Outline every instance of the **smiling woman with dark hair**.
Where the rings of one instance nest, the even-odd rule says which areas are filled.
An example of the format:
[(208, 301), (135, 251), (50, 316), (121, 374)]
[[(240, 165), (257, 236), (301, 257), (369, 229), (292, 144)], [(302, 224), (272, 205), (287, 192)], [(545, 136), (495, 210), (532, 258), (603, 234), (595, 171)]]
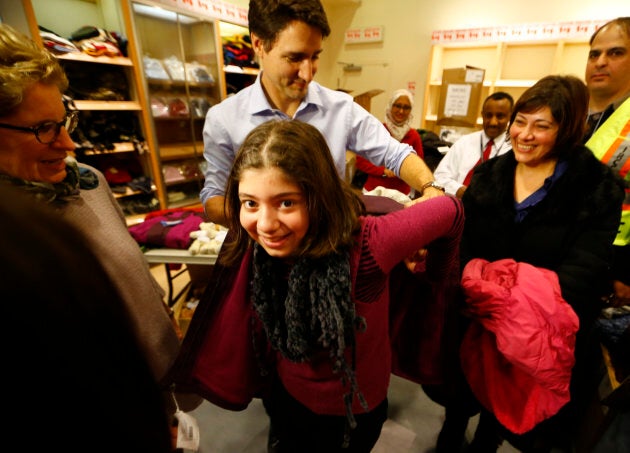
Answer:
[[(490, 407), (487, 396), (490, 385), (504, 389), (506, 395), (523, 395), (525, 408), (544, 406), (531, 400), (532, 396), (509, 380), (480, 382), (475, 376), (481, 367), (490, 376), (496, 370), (483, 368), (490, 362), (481, 359), (471, 366), (469, 358), (474, 355), (487, 358), (480, 343), (468, 341), (471, 334), (492, 319), (500, 325), (502, 313), (509, 308), (509, 301), (498, 296), (493, 299), (494, 307), (484, 318), (471, 316), (466, 323), (461, 360), (464, 374), (473, 390), (474, 398), (464, 383), (446, 405), (446, 419), (438, 441), (438, 451), (449, 451), (461, 445), (470, 409), (478, 398), (483, 405), (478, 428), (470, 448), (475, 452), (495, 451), (503, 438), (522, 451), (547, 452), (554, 447), (566, 448), (574, 438), (579, 419), (584, 416), (584, 398), (594, 364), (590, 360), (590, 334), (602, 306), (602, 296), (607, 294), (613, 242), (618, 229), (624, 190), (623, 183), (610, 168), (601, 163), (582, 143), (588, 107), (588, 93), (584, 82), (574, 76), (546, 76), (524, 92), (514, 105), (509, 132), (512, 150), (479, 166), (462, 198), (467, 216), (461, 246), (461, 262), (465, 280), (469, 266), (484, 260), (494, 266), (506, 259), (534, 267), (558, 282), (562, 298), (579, 320), (577, 334), (564, 330), (552, 331), (560, 319), (547, 313), (540, 314), (536, 307), (545, 303), (559, 314), (562, 301), (555, 302), (535, 292), (541, 280), (515, 280), (514, 284), (531, 303), (518, 319), (511, 319), (512, 329), (507, 334), (516, 339), (538, 325), (540, 335), (549, 335), (550, 339), (544, 351), (523, 349), (517, 352), (518, 358), (528, 357), (530, 363), (539, 360), (572, 335), (575, 335), (575, 365), (572, 369), (557, 358), (546, 365), (540, 362), (532, 377), (552, 382), (552, 390), (563, 395), (562, 403), (531, 426), (515, 428), (495, 406)], [(513, 419), (525, 420), (532, 417), (513, 404), (508, 414)], [(466, 306), (472, 312), (472, 294), (465, 286)], [(459, 347), (455, 359), (459, 363)]]

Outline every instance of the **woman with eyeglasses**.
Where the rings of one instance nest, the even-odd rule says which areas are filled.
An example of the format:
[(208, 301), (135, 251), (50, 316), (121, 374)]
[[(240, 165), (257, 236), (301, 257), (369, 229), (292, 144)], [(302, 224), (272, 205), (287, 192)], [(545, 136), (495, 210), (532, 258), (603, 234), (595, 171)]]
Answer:
[[(403, 89), (395, 90), (386, 107), (386, 117), (384, 124), (391, 135), (399, 141), (408, 144), (413, 147), (415, 151), (420, 158), (424, 158), (424, 155), (421, 138), (417, 130), (410, 126), (410, 122), (412, 118), (411, 111), (413, 107), (413, 95), (407, 90)], [(366, 159), (357, 155), (356, 168), (360, 171), (368, 175), (363, 187), (364, 192), (369, 192), (380, 186), (389, 189), (394, 189), (406, 195), (411, 195), (411, 187), (395, 175), (395, 173), (383, 166), (376, 166)]]
[[(68, 87), (67, 77), (55, 57), (26, 36), (5, 24), (0, 24), (0, 184), (17, 188), (53, 208), (62, 217), (85, 234), (91, 248), (99, 258), (124, 301), (137, 337), (155, 378), (158, 382), (164, 375), (179, 349), (179, 338), (163, 299), (164, 291), (153, 277), (140, 249), (128, 231), (124, 216), (102, 173), (91, 167), (76, 162), (69, 154), (76, 148), (70, 134), (76, 126), (78, 119), (76, 111), (67, 111), (63, 99), (63, 93)], [(200, 400), (195, 397), (179, 400), (182, 410), (192, 409)], [(48, 269), (33, 269), (33, 283), (37, 284), (37, 276), (46, 273)], [(166, 401), (174, 411), (172, 396), (165, 394)], [(38, 310), (26, 302), (26, 310)]]

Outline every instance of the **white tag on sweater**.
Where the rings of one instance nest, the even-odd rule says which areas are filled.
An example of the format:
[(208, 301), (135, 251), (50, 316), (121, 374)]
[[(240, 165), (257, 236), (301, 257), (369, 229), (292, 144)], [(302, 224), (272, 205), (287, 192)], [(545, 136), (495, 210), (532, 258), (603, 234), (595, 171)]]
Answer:
[(196, 419), (190, 415), (180, 410), (176, 410), (175, 416), (178, 421), (178, 431), (176, 447), (190, 450), (197, 451), (199, 447), (199, 442), (200, 438), (198, 425)]

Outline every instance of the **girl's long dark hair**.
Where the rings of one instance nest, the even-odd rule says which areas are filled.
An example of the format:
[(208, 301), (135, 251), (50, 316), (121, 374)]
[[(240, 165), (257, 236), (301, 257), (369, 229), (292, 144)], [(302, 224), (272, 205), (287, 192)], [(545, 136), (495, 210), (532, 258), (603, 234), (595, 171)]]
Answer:
[(250, 169), (277, 168), (300, 187), (306, 196), (310, 223), (308, 231), (296, 257), (318, 258), (345, 250), (353, 244), (353, 237), (360, 227), (359, 216), (364, 213), (365, 208), (358, 193), (339, 176), (326, 141), (322, 134), (315, 127), (297, 120), (273, 120), (260, 125), (251, 131), (240, 148), (227, 181), (225, 203), (228, 227), (234, 240), (225, 242), (226, 249), (222, 258), (224, 263), (229, 264), (236, 262), (253, 242), (241, 225), (239, 217), (240, 210), (239, 183), (244, 171)]

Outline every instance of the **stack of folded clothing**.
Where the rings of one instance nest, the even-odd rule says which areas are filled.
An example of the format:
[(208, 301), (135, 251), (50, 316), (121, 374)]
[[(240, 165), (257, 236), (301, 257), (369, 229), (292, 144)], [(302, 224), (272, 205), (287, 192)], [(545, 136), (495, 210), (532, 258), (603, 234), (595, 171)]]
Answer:
[(255, 56), (249, 36), (245, 35), (236, 35), (236, 36), (223, 37), (222, 42), (224, 61), (225, 65), (232, 65), (242, 67), (258, 67), (258, 65), (255, 61)]

